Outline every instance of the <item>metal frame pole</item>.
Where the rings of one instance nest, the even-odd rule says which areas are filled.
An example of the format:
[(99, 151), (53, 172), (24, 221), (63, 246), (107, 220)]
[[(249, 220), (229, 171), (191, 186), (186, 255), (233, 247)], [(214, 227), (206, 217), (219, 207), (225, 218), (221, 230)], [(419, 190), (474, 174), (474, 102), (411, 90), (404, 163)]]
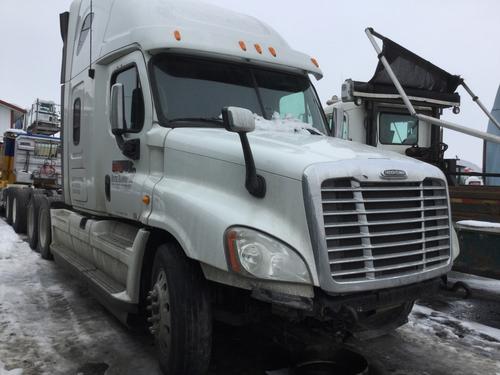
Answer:
[(474, 94), (467, 84), (462, 79), (461, 84), (463, 87), (471, 97), (472, 99), (488, 117), (496, 126), (500, 131), (500, 124), (486, 108), (481, 101), (480, 101), (478, 96)]
[[(399, 81), (387, 60), (383, 54), (372, 33), (372, 28), (366, 28), (365, 33), (376, 51), (379, 59), (384, 66), (391, 80), (395, 86), (400, 96), (412, 117), (415, 117), (421, 120), (429, 122), (436, 125), (476, 137), (481, 139), (500, 144), (500, 137), (489, 133), (473, 129), (460, 125), (429, 116), (420, 114), (417, 113)], [(462, 84), (471, 95), (478, 101), (477, 97), (468, 88), (462, 80)], [(481, 103), (480, 107), (487, 113), (490, 114)], [(494, 119), (494, 123), (498, 125), (497, 121)]]
[(419, 120), (426, 121), (433, 124), (449, 129), (453, 130), (475, 137), (491, 142), (500, 144), (500, 136), (495, 135), (484, 132), (474, 129), (443, 120), (439, 119), (429, 116), (417, 113), (415, 115)]

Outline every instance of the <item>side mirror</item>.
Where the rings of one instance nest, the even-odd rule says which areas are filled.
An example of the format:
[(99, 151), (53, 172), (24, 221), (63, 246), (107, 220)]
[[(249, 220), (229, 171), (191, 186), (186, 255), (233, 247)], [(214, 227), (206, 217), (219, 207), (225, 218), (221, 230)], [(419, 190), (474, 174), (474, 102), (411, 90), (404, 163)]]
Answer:
[(253, 113), (249, 110), (244, 108), (234, 107), (226, 107), (222, 109), (223, 126), (229, 131), (239, 133), (246, 133), (254, 131), (255, 127), (255, 119)]
[(115, 135), (120, 135), (126, 132), (125, 116), (124, 107), (124, 95), (123, 84), (117, 83), (112, 86), (111, 91), (111, 99), (110, 118), (112, 133)]

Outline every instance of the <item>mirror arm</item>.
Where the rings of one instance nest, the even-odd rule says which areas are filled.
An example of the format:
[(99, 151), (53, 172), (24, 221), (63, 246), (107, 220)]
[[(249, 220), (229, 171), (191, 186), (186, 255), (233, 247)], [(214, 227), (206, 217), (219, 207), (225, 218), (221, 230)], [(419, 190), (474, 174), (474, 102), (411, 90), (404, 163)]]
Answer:
[(254, 196), (258, 198), (263, 198), (266, 193), (266, 182), (263, 176), (257, 174), (257, 173), (252, 153), (248, 140), (246, 132), (240, 132), (239, 135), (241, 142), (243, 150), (244, 158), (245, 162), (246, 174), (245, 186), (249, 193)]
[(119, 148), (125, 156), (133, 160), (140, 160), (140, 140), (138, 139), (125, 140), (122, 135), (126, 133), (122, 131), (116, 131), (118, 132), (113, 131), (117, 144)]

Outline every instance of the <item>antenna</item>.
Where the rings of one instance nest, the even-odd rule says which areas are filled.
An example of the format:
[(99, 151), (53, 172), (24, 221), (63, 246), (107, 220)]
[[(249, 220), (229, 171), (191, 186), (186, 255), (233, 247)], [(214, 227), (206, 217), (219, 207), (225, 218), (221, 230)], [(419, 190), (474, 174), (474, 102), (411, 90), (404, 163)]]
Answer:
[(94, 79), (95, 73), (95, 69), (92, 69), (92, 36), (93, 20), (94, 16), (93, 11), (93, 2), (94, 1), (90, 0), (90, 27), (89, 34), (90, 32), (89, 40), (90, 44), (89, 61), (89, 67), (88, 74), (91, 79)]

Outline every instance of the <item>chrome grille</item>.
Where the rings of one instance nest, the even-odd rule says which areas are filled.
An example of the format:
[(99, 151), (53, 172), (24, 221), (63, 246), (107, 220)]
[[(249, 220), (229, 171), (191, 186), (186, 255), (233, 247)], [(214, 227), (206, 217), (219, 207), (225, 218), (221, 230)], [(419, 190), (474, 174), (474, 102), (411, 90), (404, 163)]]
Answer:
[(342, 178), (325, 180), (321, 187), (323, 215), (325, 226), (325, 236), (332, 279), (337, 282), (349, 282), (386, 279), (393, 277), (421, 273), (447, 265), (450, 257), (450, 235), (447, 191), (443, 181), (436, 179), (426, 179), (422, 182), (359, 182), (354, 179)]

